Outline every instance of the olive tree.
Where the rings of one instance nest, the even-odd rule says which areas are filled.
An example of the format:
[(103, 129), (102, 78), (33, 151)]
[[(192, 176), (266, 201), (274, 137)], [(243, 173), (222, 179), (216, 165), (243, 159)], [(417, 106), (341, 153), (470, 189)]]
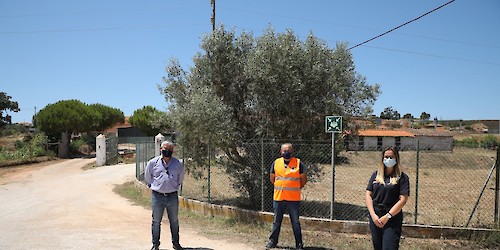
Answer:
[[(345, 43), (338, 43), (335, 49), (329, 48), (327, 44), (311, 34), (302, 42), (291, 30), (279, 35), (270, 27), (260, 37), (254, 38), (251, 33), (242, 32), (239, 36), (221, 26), (203, 38), (201, 45), (202, 51), (193, 56), (194, 66), (186, 72), (175, 58), (167, 65), (167, 75), (164, 79), (164, 86), (159, 86), (169, 105), (169, 113), (177, 130), (181, 133), (180, 142), (188, 148), (193, 149), (189, 159), (196, 161), (203, 161), (208, 144), (216, 146), (226, 155), (220, 158), (226, 160), (223, 165), (234, 180), (234, 187), (241, 190), (249, 199), (249, 204), (260, 204), (260, 187), (261, 169), (259, 164), (252, 164), (260, 153), (245, 146), (244, 139), (267, 138), (312, 140), (328, 138), (324, 131), (324, 116), (334, 114), (349, 117), (355, 115), (369, 115), (372, 111), (371, 107), (379, 94), (379, 85), (368, 85), (365, 78), (356, 72), (352, 56)], [(270, 165), (274, 156), (267, 156), (264, 163)]]

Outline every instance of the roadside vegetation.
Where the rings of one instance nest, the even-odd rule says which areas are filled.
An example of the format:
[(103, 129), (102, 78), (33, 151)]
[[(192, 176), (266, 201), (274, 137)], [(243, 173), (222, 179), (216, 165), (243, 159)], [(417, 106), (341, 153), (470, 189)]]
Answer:
[[(44, 132), (30, 132), (28, 128), (21, 124), (8, 124), (0, 128), (0, 167), (4, 167), (42, 162), (54, 160), (58, 159), (56, 155), (57, 153), (57, 143), (51, 143)], [(74, 156), (87, 156), (92, 155), (93, 151), (92, 142), (95, 146), (95, 135), (89, 134), (78, 139), (72, 140), (70, 144), (70, 154)]]
[(47, 138), (44, 133), (30, 133), (27, 128), (22, 125), (17, 124), (15, 125), (7, 125), (0, 130), (0, 167), (32, 163), (40, 162), (50, 160), (55, 158), (55, 153), (49, 150), (48, 149), (48, 143)]

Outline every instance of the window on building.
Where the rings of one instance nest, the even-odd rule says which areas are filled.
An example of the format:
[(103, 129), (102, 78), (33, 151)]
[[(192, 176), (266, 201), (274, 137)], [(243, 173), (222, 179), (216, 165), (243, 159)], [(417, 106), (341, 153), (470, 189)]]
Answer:
[(400, 149), (401, 141), (401, 137), (395, 137), (395, 145), (398, 150)]

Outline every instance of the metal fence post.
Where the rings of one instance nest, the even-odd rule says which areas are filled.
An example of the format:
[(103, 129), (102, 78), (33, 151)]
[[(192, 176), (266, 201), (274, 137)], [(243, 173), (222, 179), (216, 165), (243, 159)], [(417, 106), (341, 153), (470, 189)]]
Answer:
[(210, 152), (210, 143), (208, 143), (208, 174), (207, 178), (208, 184), (207, 183), (208, 193), (208, 203), (211, 203), (211, 193), (210, 186), (211, 170), (211, 166), (210, 159), (211, 161)]
[(140, 143), (136, 143), (136, 151), (135, 149), (136, 155), (135, 159), (136, 163), (136, 167), (135, 176), (137, 180), (139, 180), (140, 170), (139, 166), (141, 157), (137, 155), (139, 154), (138, 153), (140, 149), (139, 149), (141, 144)]
[(264, 183), (265, 174), (264, 161), (264, 147), (263, 138), (261, 138), (261, 211), (264, 211), (264, 195), (265, 197), (264, 190), (265, 192)]
[[(184, 169), (186, 169), (185, 154), (185, 148), (182, 144), (182, 163), (184, 167)], [(183, 194), (182, 192), (183, 190), (183, 184), (181, 184), (179, 193), (182, 197)]]
[(418, 193), (419, 187), (418, 189), (419, 183), (419, 167), (420, 163), (419, 158), (419, 140), (417, 140), (416, 153), (416, 172), (415, 189), (415, 200), (414, 219), (414, 224), (417, 224), (418, 210)]
[(331, 163), (332, 171), (331, 176), (332, 180), (331, 195), (330, 214), (330, 219), (333, 220), (334, 218), (334, 210), (335, 190), (335, 146), (335, 133), (330, 133), (332, 134), (332, 138), (331, 153), (332, 154), (331, 159)]
[(500, 180), (500, 168), (499, 164), (500, 160), (499, 161), (500, 155), (500, 145), (498, 145), (497, 148), (497, 152), (495, 165), (496, 169), (495, 188), (495, 203), (494, 220), (494, 224), (498, 227), (500, 228), (499, 219), (499, 204)]

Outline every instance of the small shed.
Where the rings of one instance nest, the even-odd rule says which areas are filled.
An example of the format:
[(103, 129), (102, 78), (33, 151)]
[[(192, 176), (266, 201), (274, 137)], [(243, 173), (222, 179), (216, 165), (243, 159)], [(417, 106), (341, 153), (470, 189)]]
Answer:
[(355, 135), (352, 141), (348, 145), (349, 150), (355, 150), (368, 151), (381, 150), (389, 146), (395, 146), (401, 149), (405, 149), (411, 147), (414, 142), (413, 137), (414, 139), (414, 134), (401, 130), (389, 130), (371, 129), (366, 130), (359, 130), (356, 137)]
[(453, 136), (450, 132), (444, 131), (437, 131), (434, 129), (407, 129), (404, 131), (414, 134), (415, 145), (414, 148), (416, 148), (416, 141), (419, 141), (419, 148), (423, 150), (442, 151), (453, 151), (453, 143), (454, 141)]

